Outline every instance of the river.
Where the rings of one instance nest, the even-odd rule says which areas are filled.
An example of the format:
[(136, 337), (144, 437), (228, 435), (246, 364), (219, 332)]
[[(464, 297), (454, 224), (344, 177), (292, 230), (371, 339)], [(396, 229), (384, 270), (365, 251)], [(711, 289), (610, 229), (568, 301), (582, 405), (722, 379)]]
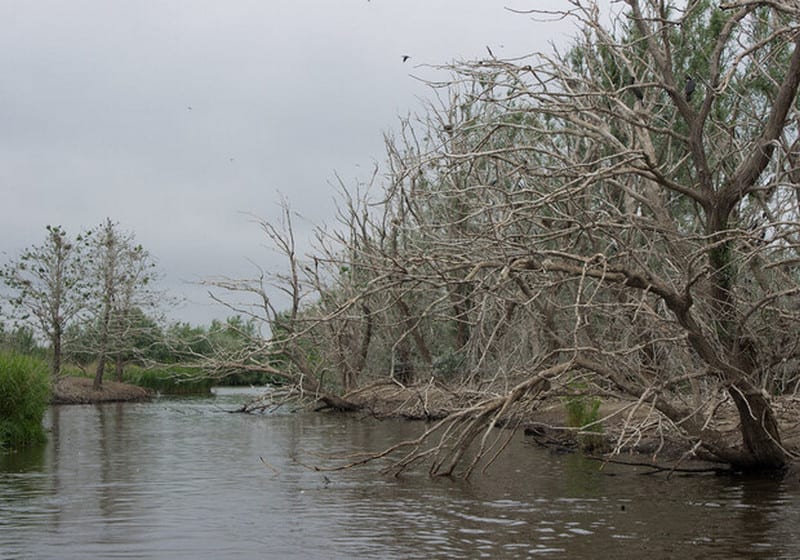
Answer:
[(247, 397), (241, 390), (219, 388), (213, 398), (162, 398), (149, 403), (51, 407), (47, 415), (48, 444), (0, 457), (0, 559), (203, 559), (254, 558), (299, 559), (377, 558), (384, 559), (473, 558), (688, 558), (753, 559), (800, 558), (800, 491), (794, 481), (713, 476), (646, 476), (629, 467), (600, 466), (575, 455), (557, 455), (517, 438), (487, 475), (476, 474), (471, 480), (431, 479), (420, 469), (396, 479), (379, 475), (379, 465), (323, 474), (299, 465), (292, 457), (315, 461), (313, 453), (338, 454), (381, 449), (388, 444), (418, 434), (422, 424), (399, 421), (376, 422), (351, 416), (303, 413), (252, 416), (226, 413)]

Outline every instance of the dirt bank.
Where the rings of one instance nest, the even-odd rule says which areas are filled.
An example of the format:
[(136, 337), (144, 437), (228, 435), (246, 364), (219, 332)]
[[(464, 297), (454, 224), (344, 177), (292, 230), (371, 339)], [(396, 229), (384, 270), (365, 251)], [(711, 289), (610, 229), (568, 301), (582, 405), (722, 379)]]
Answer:
[(94, 390), (93, 385), (93, 380), (89, 378), (71, 377), (64, 377), (55, 383), (51, 403), (56, 404), (83, 404), (107, 402), (133, 402), (147, 400), (152, 397), (152, 391), (136, 386), (112, 381), (104, 381), (100, 390)]
[[(633, 402), (604, 398), (598, 414), (602, 420), (602, 434), (594, 452), (602, 455), (616, 448), (624, 455), (655, 462), (690, 458), (694, 455), (685, 453), (692, 446), (664, 421), (648, 406), (641, 406), (631, 413)], [(433, 383), (402, 388), (392, 383), (378, 383), (344, 396), (347, 400), (357, 403), (365, 411), (377, 417), (401, 417), (412, 419), (432, 420), (444, 418), (454, 411), (472, 407), (486, 401), (488, 395), (464, 390), (453, 390)], [(575, 430), (567, 427), (566, 406), (561, 398), (552, 396), (544, 399), (532, 399), (523, 406), (517, 409), (513, 424), (525, 429), (525, 433), (544, 446), (576, 449), (580, 446)], [(800, 452), (800, 397), (783, 396), (772, 399), (780, 430), (783, 445), (792, 453)], [(731, 402), (727, 402), (715, 410), (714, 419), (707, 424), (730, 439), (732, 445), (742, 445), (737, 411)]]

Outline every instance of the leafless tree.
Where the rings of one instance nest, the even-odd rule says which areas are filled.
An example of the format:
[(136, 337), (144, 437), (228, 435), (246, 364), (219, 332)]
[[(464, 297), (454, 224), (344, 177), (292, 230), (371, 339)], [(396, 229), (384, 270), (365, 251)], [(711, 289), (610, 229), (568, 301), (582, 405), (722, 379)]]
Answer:
[(93, 385), (97, 390), (101, 387), (108, 358), (113, 358), (118, 382), (122, 377), (124, 356), (130, 352), (133, 331), (139, 326), (132, 321), (135, 317), (134, 308), (139, 310), (156, 307), (157, 294), (152, 285), (156, 277), (155, 264), (147, 251), (135, 242), (133, 233), (120, 231), (118, 224), (107, 219), (97, 230), (92, 245), (93, 257), (89, 269), (95, 284), (95, 308), (87, 323), (88, 327), (94, 332), (92, 348), (87, 348), (96, 359), (96, 367)]
[[(205, 280), (212, 298), (236, 314), (264, 325), (264, 330), (236, 349), (234, 355), (220, 348), (210, 357), (198, 356), (198, 366), (204, 373), (224, 377), (228, 371), (256, 371), (270, 374), (291, 389), (291, 396), (310, 399), (325, 407), (352, 409), (357, 407), (339, 396), (340, 391), (333, 386), (348, 389), (356, 386), (359, 371), (363, 368), (371, 334), (370, 311), (365, 300), (355, 305), (358, 298), (340, 287), (359, 272), (340, 263), (347, 262), (352, 268), (353, 260), (349, 258), (298, 255), (292, 213), (287, 201), (283, 201), (280, 222), (274, 223), (261, 219), (255, 220), (273, 249), (285, 258), (286, 269), (265, 271), (259, 267), (257, 277), (249, 279), (216, 278)], [(353, 323), (363, 320), (367, 326), (359, 338), (364, 349), (353, 349)], [(244, 408), (248, 411), (260, 410), (273, 404), (256, 402)], [(364, 313), (364, 317), (351, 317), (352, 308)], [(277, 292), (281, 301), (276, 305), (272, 299)], [(283, 302), (288, 302), (288, 308), (282, 309)]]
[[(453, 97), (447, 112), (436, 115), (446, 137), (431, 154), (406, 159), (407, 177), (436, 165), (429, 188), (410, 197), (422, 249), (409, 256), (408, 281), (434, 282), (433, 269), (460, 280), (448, 285), (468, 288), (469, 314), (478, 357), (526, 323), (545, 336), (534, 348), (554, 352), (570, 372), (585, 371), (598, 390), (616, 392), (653, 406), (703, 450), (740, 467), (781, 467), (787, 459), (766, 390), (787, 379), (787, 366), (796, 370), (798, 213), (794, 161), (797, 142), (797, 92), (800, 81), (800, 40), (796, 3), (741, 2), (717, 8), (695, 1), (683, 8), (660, 1), (629, 0), (610, 28), (604, 27), (596, 4), (577, 0), (562, 16), (576, 19), (582, 32), (566, 54), (538, 54), (515, 61), (486, 60), (455, 66), (455, 79), (446, 84)], [(709, 428), (717, 399), (730, 397), (738, 412), (742, 439), (740, 448)], [(428, 222), (425, 212), (444, 203), (457, 207), (454, 213), (439, 212)], [(535, 360), (517, 362), (516, 370), (544, 371)], [(691, 75), (692, 92), (683, 83)]]
[[(568, 10), (527, 15), (566, 18), (576, 21), (578, 33), (569, 49), (506, 60), (494, 58), (451, 65), (424, 117), (404, 121), (397, 136), (387, 138), (389, 172), (378, 194), (349, 193), (340, 218), (350, 235), (323, 234), (327, 247), (303, 267), (296, 264), (290, 243), (266, 229), (293, 262), (289, 285), (298, 290), (297, 270), (308, 271), (309, 306), (292, 297), (291, 327), (295, 342), (310, 337), (340, 356), (326, 364), (347, 365), (359, 340), (358, 376), (343, 377), (342, 388), (372, 377), (398, 376), (385, 357), (414, 363), (420, 378), (460, 384), (472, 397), (418, 441), (403, 443), (402, 467), (433, 457), (433, 473), (451, 474), (477, 441), (478, 452), (465, 471), (490, 454), (489, 435), (497, 424), (514, 425), (544, 393), (588, 392), (625, 403), (615, 412), (625, 419), (614, 450), (633, 444), (647, 431), (668, 430), (680, 434), (690, 452), (744, 468), (783, 468), (791, 454), (783, 447), (771, 395), (800, 385), (800, 307), (797, 302), (800, 224), (797, 154), (800, 143), (800, 115), (797, 102), (800, 79), (800, 8), (795, 1), (758, 2), (746, 0), (716, 6), (708, 1), (627, 0), (608, 15), (593, 0), (570, 0)], [(715, 427), (720, 409), (734, 407), (741, 437), (734, 441)]]

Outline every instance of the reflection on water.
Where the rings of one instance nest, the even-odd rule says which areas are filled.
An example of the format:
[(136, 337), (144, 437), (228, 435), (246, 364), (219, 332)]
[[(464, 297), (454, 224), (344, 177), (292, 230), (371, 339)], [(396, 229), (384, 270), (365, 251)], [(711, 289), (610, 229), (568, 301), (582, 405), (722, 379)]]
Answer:
[(50, 439), (45, 446), (0, 457), (0, 559), (83, 558), (529, 558), (715, 558), (797, 558), (800, 550), (798, 490), (787, 481), (722, 477), (654, 477), (611, 466), (604, 468), (575, 455), (555, 455), (517, 439), (487, 477), (478, 475), (469, 482), (429, 478), (422, 472), (395, 479), (378, 476), (379, 465), (323, 475), (300, 466), (291, 458), (301, 455), (308, 461), (311, 452), (343, 454), (380, 449), (394, 441), (416, 435), (422, 425), (408, 422), (379, 422), (338, 415), (307, 414), (252, 416), (225, 413), (244, 397), (233, 390), (220, 390), (216, 399), (162, 399), (151, 403), (53, 407), (49, 413)]

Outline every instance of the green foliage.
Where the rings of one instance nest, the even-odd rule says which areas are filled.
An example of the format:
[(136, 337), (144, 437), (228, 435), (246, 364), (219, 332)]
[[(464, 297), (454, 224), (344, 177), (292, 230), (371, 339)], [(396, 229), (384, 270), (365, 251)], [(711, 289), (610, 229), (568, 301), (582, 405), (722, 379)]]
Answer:
[(211, 378), (199, 376), (197, 372), (189, 369), (175, 366), (176, 367), (144, 369), (140, 368), (132, 368), (128, 371), (126, 379), (127, 382), (165, 394), (175, 395), (206, 394), (210, 393), (211, 388), (216, 384), (216, 380)]
[(0, 324), (0, 351), (4, 351), (31, 356), (35, 356), (46, 360), (46, 349), (40, 347), (36, 339), (33, 329), (25, 325), (19, 326), (9, 331), (6, 330), (4, 325)]
[(0, 448), (15, 448), (43, 441), (45, 437), (42, 420), (50, 399), (50, 387), (47, 364), (42, 360), (33, 357), (2, 351), (0, 355)]
[(172, 324), (168, 329), (165, 336), (168, 347), (167, 351), (169, 355), (168, 362), (173, 363), (192, 360), (202, 356), (211, 356), (213, 352), (213, 348), (209, 342), (207, 330), (201, 326), (194, 326), (184, 322)]
[[(151, 287), (156, 277), (155, 266), (146, 250), (134, 243), (132, 233), (120, 231), (117, 224), (107, 220), (98, 229), (71, 237), (61, 226), (46, 226), (47, 234), (43, 243), (25, 248), (17, 257), (0, 266), (0, 281), (6, 286), (5, 297), (9, 316), (47, 341), (51, 352), (53, 377), (59, 376), (63, 356), (69, 351), (67, 358), (80, 365), (94, 361), (101, 366), (105, 364), (104, 356), (123, 362), (130, 360), (136, 344), (140, 343), (142, 323), (152, 322), (142, 310), (155, 308), (160, 297)], [(33, 348), (16, 348), (20, 352), (29, 353)]]
[(564, 399), (564, 405), (566, 410), (568, 427), (579, 429), (577, 439), (580, 449), (589, 452), (603, 448), (604, 443), (602, 422), (600, 422), (600, 411), (601, 399), (597, 397), (590, 397), (582, 393), (585, 388), (585, 384), (573, 382), (572, 387), (579, 392)]
[[(224, 322), (214, 319), (209, 327), (195, 326), (185, 323), (175, 323), (167, 329), (162, 351), (162, 363), (183, 364), (200, 362), (204, 359), (219, 356), (235, 356), (234, 361), (241, 355), (247, 356), (242, 363), (250, 365), (269, 362), (269, 359), (256, 350), (265, 343), (261, 340), (256, 321), (252, 319), (247, 320), (237, 315), (227, 318)], [(260, 385), (276, 383), (276, 379), (268, 373), (257, 371), (250, 371), (243, 368), (222, 372), (223, 377), (216, 376), (218, 383), (228, 385)]]
[[(148, 360), (163, 363), (174, 363), (163, 332), (159, 324), (136, 306), (126, 312), (125, 327), (112, 329), (115, 335), (109, 343), (110, 352), (106, 352), (110, 358), (121, 358), (124, 363), (142, 363)], [(84, 366), (98, 359), (98, 325), (94, 321), (70, 326), (65, 333), (65, 358), (70, 362)]]
[[(241, 369), (222, 372), (216, 371), (212, 381), (204, 378), (197, 365), (206, 359), (212, 359), (219, 354), (228, 355), (249, 354), (248, 363), (255, 364), (263, 359), (258, 353), (246, 351), (255, 344), (262, 344), (255, 321), (243, 319), (239, 316), (230, 317), (224, 321), (215, 320), (208, 326), (197, 326), (182, 322), (174, 323), (164, 329), (141, 310), (135, 307), (129, 311), (127, 321), (128, 327), (124, 346), (112, 346), (114, 355), (108, 355), (110, 361), (120, 357), (126, 365), (126, 373), (122, 376), (129, 382), (166, 393), (185, 393), (206, 392), (214, 384), (237, 385), (263, 385), (277, 382), (272, 375), (264, 372)], [(68, 375), (86, 375), (88, 369), (95, 367), (98, 359), (96, 335), (98, 331), (92, 324), (73, 325), (66, 333), (68, 365), (64, 368)], [(182, 365), (192, 364), (192, 369), (181, 369)], [(163, 365), (154, 369), (153, 363)]]
[[(269, 365), (279, 370), (292, 370), (295, 366), (294, 361), (289, 354), (275, 350), (284, 348), (291, 340), (292, 351), (299, 356), (298, 361), (306, 364), (309, 369), (316, 369), (321, 367), (323, 360), (319, 345), (309, 337), (294, 337), (292, 322), (289, 312), (283, 312), (278, 314), (272, 325), (272, 337), (269, 343), (273, 350), (270, 354)], [(323, 298), (331, 298), (335, 295), (334, 290), (324, 293)]]
[(251, 386), (274, 385), (280, 385), (283, 381), (268, 373), (256, 371), (247, 371), (242, 370), (235, 371), (225, 376), (223, 379), (219, 380), (219, 384), (231, 386)]
[(228, 317), (224, 323), (218, 320), (213, 320), (208, 330), (208, 344), (216, 350), (237, 350), (249, 345), (252, 341), (258, 337), (258, 330), (254, 320), (245, 321), (241, 316), (237, 315), (236, 316)]

